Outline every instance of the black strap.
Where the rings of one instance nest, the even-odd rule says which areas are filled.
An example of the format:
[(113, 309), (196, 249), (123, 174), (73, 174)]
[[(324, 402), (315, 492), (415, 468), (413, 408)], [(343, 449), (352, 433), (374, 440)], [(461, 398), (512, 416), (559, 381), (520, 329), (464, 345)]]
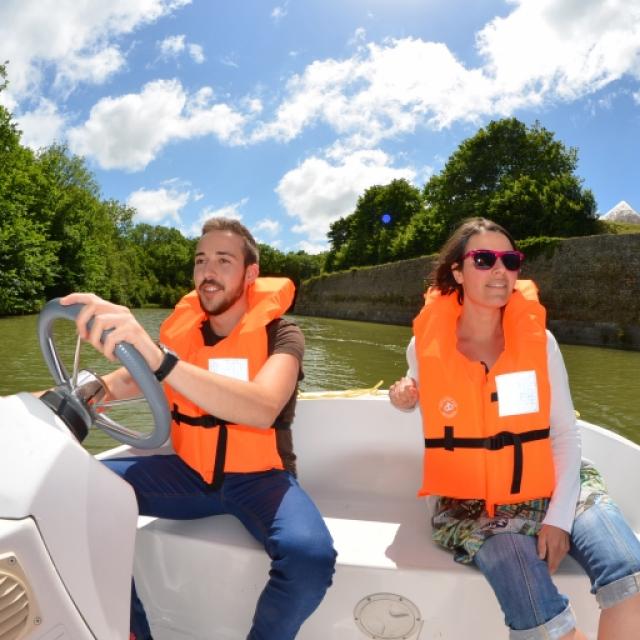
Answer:
[(178, 405), (174, 403), (171, 413), (172, 418), (176, 423), (190, 426), (208, 428), (219, 428), (218, 441), (217, 441), (212, 482), (208, 484), (211, 491), (219, 490), (224, 480), (224, 467), (226, 458), (227, 444), (227, 422), (211, 415), (191, 416), (184, 414), (179, 411)]
[(220, 426), (226, 426), (227, 422), (212, 415), (192, 416), (187, 415), (180, 412), (177, 404), (174, 403), (171, 413), (172, 419), (179, 424), (185, 424), (189, 426), (193, 426), (207, 428), (214, 428)]
[(485, 438), (460, 438), (454, 437), (453, 426), (444, 426), (444, 438), (424, 438), (425, 448), (443, 448), (448, 451), (454, 451), (456, 447), (461, 448), (467, 448), (486, 449), (492, 451), (500, 450), (507, 446), (514, 446), (514, 460), (511, 489), (511, 493), (520, 493), (523, 468), (523, 455), (522, 444), (529, 442), (548, 438), (550, 434), (549, 428), (528, 431), (521, 433), (515, 433), (507, 431), (503, 431), (493, 436)]
[(212, 491), (218, 490), (222, 485), (225, 474), (224, 469), (227, 450), (227, 437), (228, 433), (227, 424), (225, 423), (220, 425), (220, 429), (218, 437), (212, 482), (209, 484)]

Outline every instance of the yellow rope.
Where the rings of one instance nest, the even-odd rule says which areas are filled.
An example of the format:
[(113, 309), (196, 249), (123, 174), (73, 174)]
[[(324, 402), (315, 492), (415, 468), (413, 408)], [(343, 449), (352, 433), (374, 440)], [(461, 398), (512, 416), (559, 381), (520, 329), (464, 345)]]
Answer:
[(379, 387), (383, 384), (383, 380), (380, 380), (377, 384), (370, 388), (362, 389), (352, 389), (332, 391), (304, 392), (298, 392), (298, 398), (303, 400), (308, 399), (337, 398), (349, 398), (367, 395), (385, 395), (386, 391), (379, 390)]

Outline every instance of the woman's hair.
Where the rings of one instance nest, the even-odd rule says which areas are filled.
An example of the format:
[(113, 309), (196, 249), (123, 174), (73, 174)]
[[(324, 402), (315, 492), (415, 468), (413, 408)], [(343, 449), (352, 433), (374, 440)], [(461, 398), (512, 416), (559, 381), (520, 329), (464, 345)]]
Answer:
[(452, 268), (461, 268), (468, 241), (474, 235), (484, 232), (495, 232), (503, 234), (510, 242), (514, 250), (517, 249), (515, 241), (509, 232), (500, 225), (490, 220), (480, 217), (474, 217), (462, 221), (462, 222), (445, 243), (440, 251), (437, 261), (429, 277), (431, 284), (440, 290), (443, 295), (448, 295), (456, 291), (460, 305), (462, 303), (464, 294), (462, 285), (458, 284), (453, 275)]
[(213, 231), (228, 231), (242, 238), (244, 244), (243, 249), (245, 267), (251, 264), (257, 264), (259, 261), (259, 250), (255, 239), (248, 229), (237, 220), (223, 217), (213, 217), (204, 222), (202, 230), (202, 236)]

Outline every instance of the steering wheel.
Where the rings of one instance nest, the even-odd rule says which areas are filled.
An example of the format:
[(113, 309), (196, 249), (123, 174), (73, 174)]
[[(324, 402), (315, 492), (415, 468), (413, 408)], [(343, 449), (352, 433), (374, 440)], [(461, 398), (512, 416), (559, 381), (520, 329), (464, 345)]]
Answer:
[[(122, 406), (127, 400), (101, 404), (94, 401), (104, 395), (105, 387), (101, 379), (90, 372), (78, 372), (80, 339), (77, 344), (73, 375), (70, 376), (61, 361), (52, 337), (53, 323), (59, 319), (75, 320), (83, 305), (61, 305), (58, 298), (48, 302), (40, 313), (38, 321), (38, 336), (43, 357), (57, 385), (56, 389), (41, 397), (67, 424), (80, 440), (77, 429), (85, 435), (89, 426), (95, 425), (120, 442), (142, 449), (153, 449), (161, 446), (169, 437), (171, 421), (170, 412), (164, 391), (142, 356), (130, 343), (122, 342), (117, 344), (114, 353), (139, 387), (152, 413), (155, 428), (148, 434), (129, 429), (110, 418), (102, 410), (114, 405)], [(102, 334), (103, 342), (109, 331)], [(89, 328), (94, 320), (88, 323)]]

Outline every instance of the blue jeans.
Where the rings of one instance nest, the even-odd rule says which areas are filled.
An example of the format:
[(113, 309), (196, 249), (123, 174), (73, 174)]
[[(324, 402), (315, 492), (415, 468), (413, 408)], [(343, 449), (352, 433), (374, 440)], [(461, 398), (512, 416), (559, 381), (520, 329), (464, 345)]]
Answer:
[[(237, 517), (257, 540), (262, 543), (271, 559), (269, 579), (258, 601), (248, 640), (288, 640), (294, 638), (302, 624), (318, 606), (332, 581), (336, 555), (331, 537), (317, 508), (290, 473), (277, 470), (245, 474), (228, 473), (220, 490), (212, 491), (195, 472), (173, 454), (105, 460), (105, 464), (133, 486), (141, 514), (173, 519), (190, 519), (222, 514), (231, 514)], [(146, 614), (133, 588), (131, 630), (140, 640), (151, 638)]]
[[(512, 640), (556, 640), (577, 626), (567, 597), (559, 593), (552, 580), (545, 561), (537, 557), (537, 537), (510, 533), (498, 533), (488, 538), (474, 557), (474, 561), (490, 583), (500, 603)], [(598, 501), (575, 519), (571, 536), (570, 553), (587, 573), (600, 608), (608, 608), (640, 592), (640, 543), (615, 504)]]

